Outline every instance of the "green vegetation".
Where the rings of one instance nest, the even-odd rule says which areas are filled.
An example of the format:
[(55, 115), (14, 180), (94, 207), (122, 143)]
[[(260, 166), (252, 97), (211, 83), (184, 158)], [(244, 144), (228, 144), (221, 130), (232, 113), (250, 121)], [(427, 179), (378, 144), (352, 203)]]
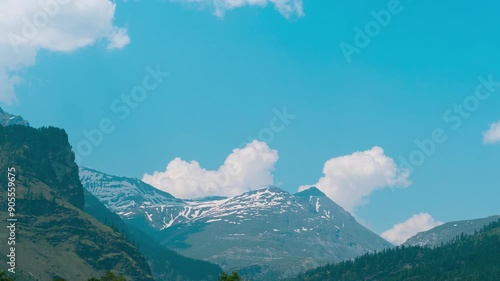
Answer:
[(407, 240), (404, 244), (406, 246), (421, 246), (434, 247), (439, 246), (443, 243), (446, 243), (451, 241), (455, 238), (463, 233), (469, 235), (471, 235), (485, 226), (500, 219), (500, 214), (495, 216), (489, 216), (489, 217), (470, 220), (455, 221), (446, 223), (431, 229), (427, 231), (421, 232)]
[(15, 281), (15, 278), (7, 276), (7, 275), (4, 271), (0, 271), (0, 281)]
[[(93, 277), (87, 280), (88, 281), (127, 281), (127, 280), (124, 276), (120, 275), (118, 275), (110, 271), (106, 271), (102, 276), (100, 279)], [(233, 272), (230, 276), (226, 273), (222, 273), (219, 278), (218, 281), (243, 281), (243, 280), (237, 273)], [(0, 281), (14, 281), (17, 280), (13, 277), (9, 277), (4, 271), (0, 271)], [(66, 279), (62, 278), (55, 278), (57, 279), (53, 279), (53, 281), (67, 281)]]
[[(89, 281), (127, 281), (127, 280), (124, 276), (120, 275), (118, 275), (110, 271), (106, 271), (103, 276), (99, 279), (95, 278), (91, 278), (87, 280)], [(64, 281), (66, 280), (62, 280), (60, 281)]]
[[(100, 279), (93, 277), (87, 280), (90, 281), (127, 281), (127, 280), (124, 276), (120, 275), (118, 275), (110, 271), (106, 271), (102, 276)], [(9, 277), (4, 271), (0, 271), (0, 281), (14, 281), (17, 280), (13, 277)], [(52, 280), (55, 281), (67, 281), (66, 279), (60, 278), (56, 278)]]
[(243, 281), (243, 279), (237, 274), (239, 273), (234, 272), (230, 275), (229, 275), (225, 272), (221, 274), (218, 280), (219, 281)]
[(437, 280), (476, 280), (480, 281), (491, 280), (500, 280), (500, 232), (500, 220), (486, 226), (479, 232), (470, 236), (462, 234), (450, 242), (434, 248), (414, 246), (403, 246), (385, 250), (372, 254), (367, 254), (352, 261), (346, 261), (333, 265), (329, 265), (308, 271), (291, 280), (296, 281), (316, 281), (333, 280), (337, 281), (364, 280)]

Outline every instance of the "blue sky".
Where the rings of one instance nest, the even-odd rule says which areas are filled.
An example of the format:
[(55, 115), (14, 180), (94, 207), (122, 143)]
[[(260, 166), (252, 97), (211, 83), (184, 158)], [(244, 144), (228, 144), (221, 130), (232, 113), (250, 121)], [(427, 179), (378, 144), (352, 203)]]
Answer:
[[(452, 127), (457, 122), (455, 111), (444, 120), (443, 114), (475, 93), (480, 76), (500, 82), (500, 39), (496, 36), (500, 20), (496, 14), (500, 4), (494, 1), (475, 3), (438, 3), (422, 1), (400, 1), (399, 14), (392, 14), (390, 22), (374, 36), (369, 44), (347, 60), (340, 46), (342, 42), (354, 45), (355, 27), (363, 28), (374, 19), (371, 11), (386, 10), (390, 1), (370, 1), (366, 3), (346, 1), (307, 1), (302, 2), (304, 15), (293, 14), (286, 17), (269, 4), (265, 7), (243, 7), (226, 11), (223, 16), (216, 16), (212, 7), (161, 1), (117, 1), (113, 26), (126, 29), (130, 42), (119, 48), (107, 48), (104, 39), (65, 52), (41, 47), (37, 51), (36, 62), (14, 69), (23, 81), (15, 85), (16, 102), (2, 103), (4, 110), (24, 116), (34, 126), (59, 126), (66, 129), (74, 146), (86, 138), (81, 131), (96, 129), (103, 118), (109, 118), (116, 128), (101, 141), (83, 161), (83, 165), (110, 173), (141, 178), (146, 173), (165, 170), (165, 166), (177, 156), (187, 161), (196, 160), (204, 169), (217, 170), (234, 148), (269, 126), (275, 110), (285, 109), (296, 117), (267, 144), (280, 154), (273, 171), (274, 182), (291, 192), (296, 192), (299, 186), (314, 184), (323, 176), (323, 165), (330, 159), (381, 146), (385, 155), (401, 166), (400, 156), (407, 159), (417, 148), (415, 141), (430, 138), (435, 129), (441, 129), (447, 138), (410, 174), (408, 187), (379, 188), (369, 193), (366, 204), (355, 207), (355, 215), (365, 224), (379, 233), (421, 212), (430, 213), (435, 220), (446, 221), (483, 217), (499, 213), (497, 200), (500, 196), (498, 176), (500, 144), (483, 144), (483, 134), (499, 119), (500, 87), (474, 109), (456, 130)], [(109, 108), (113, 102), (142, 83), (148, 66), (170, 73), (123, 121)]]

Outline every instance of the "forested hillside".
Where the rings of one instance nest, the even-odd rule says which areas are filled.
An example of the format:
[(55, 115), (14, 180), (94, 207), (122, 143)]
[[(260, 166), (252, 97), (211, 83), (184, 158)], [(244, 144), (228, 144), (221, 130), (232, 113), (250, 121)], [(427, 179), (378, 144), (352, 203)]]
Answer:
[(333, 265), (329, 265), (309, 271), (291, 280), (298, 281), (318, 281), (333, 280), (337, 281), (380, 280), (474, 280), (482, 281), (489, 280), (500, 280), (500, 220), (490, 224), (474, 235), (461, 235), (450, 242), (435, 248), (415, 246), (405, 246), (389, 249), (373, 254), (368, 254), (351, 261), (346, 261)]

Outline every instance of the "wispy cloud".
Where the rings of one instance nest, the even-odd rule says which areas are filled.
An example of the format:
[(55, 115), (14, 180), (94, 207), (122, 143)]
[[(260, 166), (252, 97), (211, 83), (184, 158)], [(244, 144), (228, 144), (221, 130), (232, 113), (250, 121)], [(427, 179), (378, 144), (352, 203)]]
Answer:
[(484, 133), (483, 136), (483, 143), (488, 144), (500, 143), (500, 121), (493, 123), (490, 126), (489, 130)]
[(179, 2), (189, 4), (194, 4), (202, 7), (206, 7), (212, 9), (215, 15), (221, 18), (227, 11), (247, 6), (265, 7), (268, 5), (273, 5), (278, 12), (287, 18), (294, 16), (301, 17), (304, 15), (303, 6), (302, 0), (169, 0), (175, 2)]

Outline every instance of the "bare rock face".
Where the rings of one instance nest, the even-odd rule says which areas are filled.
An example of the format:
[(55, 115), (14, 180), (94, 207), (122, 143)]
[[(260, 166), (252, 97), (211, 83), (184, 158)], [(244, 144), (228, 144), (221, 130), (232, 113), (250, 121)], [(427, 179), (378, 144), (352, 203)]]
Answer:
[(20, 125), (29, 126), (29, 123), (20, 116), (14, 115), (12, 115), (6, 112), (1, 108), (0, 109), (0, 125), (5, 126), (16, 125)]

